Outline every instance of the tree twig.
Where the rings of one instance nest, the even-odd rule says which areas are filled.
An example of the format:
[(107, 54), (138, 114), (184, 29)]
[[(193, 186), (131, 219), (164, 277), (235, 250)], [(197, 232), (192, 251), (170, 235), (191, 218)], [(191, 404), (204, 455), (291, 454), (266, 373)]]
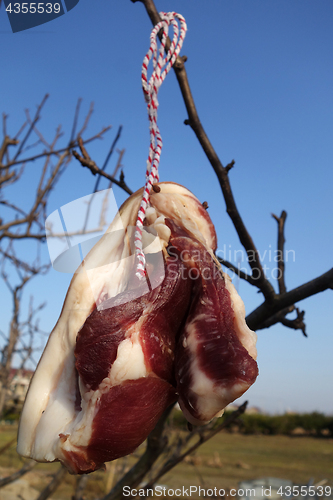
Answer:
[(145, 491), (150, 488), (163, 476), (179, 463), (184, 460), (185, 457), (193, 453), (199, 447), (204, 443), (209, 440), (217, 434), (223, 429), (233, 422), (241, 415), (245, 412), (248, 402), (246, 401), (235, 411), (229, 416), (223, 420), (221, 424), (212, 429), (208, 427), (208, 429), (204, 427), (198, 429), (192, 434), (198, 436), (197, 442), (193, 444), (190, 448), (186, 449), (183, 453), (178, 453), (164, 464), (162, 466), (160, 469), (148, 483), (145, 487)]
[[(247, 254), (249, 264), (252, 270), (251, 276), (237, 269), (238, 268), (225, 260), (224, 264), (235, 272), (240, 277), (261, 290), (265, 299), (263, 303), (246, 318), (251, 329), (262, 329), (266, 323), (281, 321), (284, 325), (293, 328), (299, 324), (304, 334), (303, 319), (304, 315), (293, 320), (285, 319), (285, 314), (293, 309), (296, 302), (332, 287), (332, 270), (307, 283), (289, 292), (286, 292), (283, 254), (284, 238), (284, 226), (287, 213), (283, 211), (280, 218), (275, 217), (279, 223), (278, 249), (282, 249), (282, 258), (279, 262), (279, 277), (278, 284), (280, 293), (276, 294), (273, 287), (265, 275), (258, 251), (249, 233), (237, 208), (231, 187), (228, 174), (235, 164), (234, 160), (224, 167), (207, 136), (199, 118), (188, 80), (185, 65), (187, 58), (178, 56), (173, 67), (180, 89), (188, 115), (185, 124), (191, 127), (216, 174), (225, 200), (227, 212), (231, 219), (241, 242)], [(134, 3), (141, 2), (144, 6), (154, 26), (161, 20), (153, 0), (130, 0)], [(166, 45), (166, 51), (171, 46), (168, 38)]]
[(154, 430), (150, 434), (147, 440), (146, 450), (135, 465), (131, 468), (129, 472), (122, 477), (113, 488), (102, 500), (119, 500), (123, 498), (123, 490), (124, 486), (130, 486), (134, 488), (140, 483), (164, 450), (168, 440), (163, 435), (164, 425), (174, 405), (171, 405), (162, 415)]
[(231, 270), (238, 276), (242, 279), (246, 281), (250, 284), (254, 286), (258, 287), (258, 282), (250, 275), (249, 275), (228, 261), (220, 257), (217, 257), (217, 258), (221, 264)]
[(279, 288), (279, 293), (282, 294), (286, 292), (285, 277), (284, 249), (285, 238), (284, 235), (284, 228), (287, 215), (286, 211), (282, 211), (281, 215), (282, 216), (278, 217), (272, 213), (272, 217), (277, 221), (278, 225), (278, 275), (277, 279)]
[(320, 276), (294, 289), (276, 297), (273, 302), (269, 303), (265, 302), (248, 315), (246, 319), (248, 326), (253, 329), (261, 329), (263, 324), (272, 316), (281, 310), (309, 297), (329, 289), (333, 289), (333, 268)]

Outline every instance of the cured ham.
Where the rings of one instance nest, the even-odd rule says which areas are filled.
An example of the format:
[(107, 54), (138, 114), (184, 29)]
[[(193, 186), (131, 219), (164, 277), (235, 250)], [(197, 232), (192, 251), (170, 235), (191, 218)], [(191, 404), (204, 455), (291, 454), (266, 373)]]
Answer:
[(136, 277), (136, 263), (134, 255), (134, 227), (142, 193), (141, 189), (126, 201), (106, 233), (85, 258), (72, 279), (60, 317), (50, 337), (31, 383), (21, 417), (18, 438), (18, 453), (42, 462), (60, 460), (73, 473), (87, 473), (102, 467), (104, 463), (133, 452), (148, 436), (167, 407), (177, 399), (188, 421), (194, 424), (202, 424), (221, 414), (226, 405), (243, 394), (256, 379), (257, 371), (255, 342), (257, 336), (246, 327), (244, 306), (228, 277), (224, 275), (214, 255), (217, 245), (215, 230), (207, 212), (195, 196), (184, 187), (171, 183), (159, 183), (159, 190), (152, 191), (143, 229), (142, 239), (146, 260), (147, 279), (142, 281)]

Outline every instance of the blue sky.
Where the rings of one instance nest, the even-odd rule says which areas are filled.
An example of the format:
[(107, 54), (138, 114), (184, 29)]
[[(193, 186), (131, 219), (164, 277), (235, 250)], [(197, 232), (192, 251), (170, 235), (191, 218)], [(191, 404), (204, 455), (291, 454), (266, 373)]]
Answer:
[[(196, 0), (156, 0), (157, 9), (166, 11), (176, 10), (186, 17), (188, 31), (182, 52), (188, 56), (186, 68), (200, 118), (223, 164), (235, 159), (236, 165), (230, 173), (231, 182), (238, 207), (268, 269), (267, 273), (273, 284), (276, 265), (273, 259), (277, 236), (276, 223), (270, 214), (287, 210), (286, 249), (290, 251), (286, 269), (287, 289), (292, 288), (332, 268), (333, 102), (332, 26), (333, 8), (332, 0), (212, 0), (206, 3)], [(83, 111), (87, 111), (92, 100), (96, 105), (88, 132), (92, 134), (110, 123), (114, 127), (104, 140), (94, 144), (89, 150), (98, 165), (102, 163), (119, 125), (124, 127), (118, 147), (127, 149), (122, 161), (127, 181), (133, 190), (143, 185), (149, 137), (147, 115), (140, 82), (141, 63), (148, 48), (151, 25), (141, 2), (100, 0), (96, 2), (81, 0), (74, 9), (60, 18), (39, 27), (13, 34), (3, 6), (0, 10), (0, 35), (1, 57), (0, 100), (1, 110), (9, 114), (9, 130), (14, 134), (24, 119), (24, 108), (33, 111), (46, 92), (50, 94), (40, 127), (48, 139), (52, 138), (56, 126), (61, 123), (68, 138), (77, 99), (83, 98)], [(333, 414), (332, 382), (333, 366), (332, 290), (297, 304), (306, 311), (308, 340), (300, 333), (277, 325), (270, 329), (259, 331), (258, 347), (260, 375), (255, 385), (246, 395), (250, 403), (271, 411), (322, 411)], [(160, 167), (160, 180), (179, 182), (191, 190), (203, 201), (209, 201), (209, 212), (216, 226), (220, 252), (232, 260), (241, 247), (229, 218), (214, 173), (189, 127), (184, 126), (186, 111), (172, 71), (159, 91), (159, 125), (164, 143)], [(59, 315), (70, 277), (52, 270), (46, 277), (36, 279), (30, 290), (37, 303), (46, 299), (48, 304), (41, 318), (43, 329), (50, 331)], [(91, 192), (96, 180), (73, 161), (50, 200), (49, 213), (63, 205)], [(248, 313), (260, 303), (260, 296), (246, 282), (235, 281)], [(28, 203), (34, 192), (36, 179), (32, 167), (21, 196)], [(5, 330), (10, 305), (2, 287), (4, 310), (0, 327)], [(119, 205), (126, 196), (115, 188), (114, 192)], [(244, 254), (238, 252), (242, 266), (246, 267)]]

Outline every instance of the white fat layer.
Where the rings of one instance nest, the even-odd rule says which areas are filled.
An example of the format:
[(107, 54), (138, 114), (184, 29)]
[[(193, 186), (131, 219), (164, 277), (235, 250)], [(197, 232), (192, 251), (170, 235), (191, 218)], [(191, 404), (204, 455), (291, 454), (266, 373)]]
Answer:
[(256, 348), (257, 334), (248, 327), (245, 320), (245, 307), (243, 302), (232, 283), (230, 278), (227, 274), (223, 273), (225, 279), (226, 287), (230, 295), (232, 306), (234, 313), (234, 317), (235, 327), (236, 333), (241, 343), (247, 350), (249, 354), (253, 359), (257, 360), (257, 350)]
[(141, 345), (136, 334), (130, 337), (125, 339), (118, 345), (117, 357), (112, 366), (110, 372), (109, 377), (111, 385), (118, 385), (127, 380), (135, 380), (147, 376), (147, 371), (144, 359), (144, 356)]

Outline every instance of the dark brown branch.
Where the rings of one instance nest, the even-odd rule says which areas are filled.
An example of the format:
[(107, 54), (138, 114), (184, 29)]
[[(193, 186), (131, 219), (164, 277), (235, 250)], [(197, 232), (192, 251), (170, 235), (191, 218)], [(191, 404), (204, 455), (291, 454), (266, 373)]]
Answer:
[[(105, 171), (110, 159), (119, 140), (121, 135), (122, 129), (122, 125), (120, 125), (116, 136), (111, 146), (109, 153), (108, 153), (103, 165), (102, 166), (101, 170), (104, 172)], [(100, 175), (97, 180), (95, 185), (94, 192), (96, 192), (98, 188), (99, 182), (101, 178)], [(115, 175), (112, 176), (115, 177)]]
[(15, 481), (31, 470), (33, 470), (31, 469), (37, 465), (37, 464), (34, 460), (30, 460), (24, 464), (22, 468), (9, 476), (0, 479), (0, 488), (5, 486)]
[(46, 94), (37, 108), (37, 110), (35, 116), (31, 122), (27, 132), (25, 136), (21, 142), (19, 147), (14, 157), (13, 162), (15, 162), (20, 155), (25, 144), (29, 138), (33, 130), (35, 125), (39, 120), (41, 111), (45, 104), (45, 103), (49, 96), (50, 95)]
[(246, 273), (231, 263), (220, 257), (217, 257), (217, 258), (221, 264), (231, 270), (238, 276), (242, 279), (246, 281), (250, 284), (258, 287), (258, 283), (256, 279)]
[[(37, 155), (32, 156), (27, 158), (19, 159), (9, 162), (7, 165), (3, 166), (0, 165), (0, 168), (6, 168), (14, 166), (19, 164), (32, 162), (41, 158), (47, 157), (56, 155), (57, 156), (61, 153), (67, 151), (69, 147), (67, 146), (54, 151), (46, 151)], [(103, 128), (99, 133), (90, 138), (82, 141), (85, 145), (97, 139), (102, 137), (107, 131), (111, 129), (111, 125)], [(76, 140), (70, 147), (77, 147), (78, 144)]]
[(80, 137), (79, 140), (79, 145), (82, 155), (80, 155), (73, 149), (73, 154), (76, 159), (80, 162), (83, 167), (87, 167), (94, 175), (98, 174), (100, 176), (104, 177), (121, 188), (130, 195), (134, 192), (127, 186), (122, 175), (119, 180), (115, 179), (114, 177), (108, 174), (98, 167), (94, 161), (90, 157), (85, 148), (82, 149), (81, 145)]
[[(45, 233), (29, 233), (31, 232), (19, 234), (20, 233), (13, 233), (9, 231), (5, 230), (6, 231), (3, 231), (0, 237), (1, 239), (3, 238), (7, 238), (15, 240), (24, 239), (32, 239), (42, 241), (44, 241), (46, 237)], [(24, 223), (27, 221), (23, 221)]]
[(282, 211), (281, 216), (277, 217), (276, 215), (272, 214), (273, 218), (277, 221), (278, 225), (278, 277), (277, 277), (279, 289), (279, 293), (282, 294), (286, 292), (285, 277), (284, 249), (285, 238), (284, 235), (284, 228), (287, 215), (286, 211)]
[[(221, 162), (206, 134), (199, 118), (189, 84), (183, 58), (178, 57), (173, 67), (175, 72), (176, 76), (188, 114), (188, 118), (185, 123), (190, 125), (196, 136), (206, 155), (218, 178), (226, 204), (227, 212), (231, 219), (234, 225), (240, 240), (250, 258), (249, 263), (252, 270), (252, 278), (257, 281), (259, 287), (267, 300), (272, 300), (275, 294), (274, 289), (265, 276), (257, 249), (238, 211), (231, 188), (228, 176), (228, 172), (235, 162), (230, 163), (226, 169)], [(138, 0), (143, 3), (150, 18), (154, 26), (161, 20), (153, 0)], [(166, 50), (169, 48), (170, 39), (166, 45)]]
[(257, 329), (262, 329), (269, 328), (274, 325), (278, 323), (282, 323), (282, 322), (286, 315), (295, 310), (295, 307), (296, 306), (292, 305), (287, 308), (281, 310), (274, 314), (269, 316), (269, 318), (265, 321), (263, 321)]
[(78, 121), (79, 114), (82, 101), (82, 100), (80, 97), (77, 102), (74, 118), (73, 123), (72, 130), (70, 138), (70, 143), (73, 143), (75, 138), (77, 125)]
[[(282, 258), (279, 263), (279, 295), (276, 294), (273, 287), (267, 279), (264, 272), (257, 249), (238, 211), (232, 192), (227, 172), (234, 166), (234, 159), (224, 168), (204, 130), (199, 118), (190, 88), (187, 76), (183, 57), (178, 57), (174, 65), (174, 69), (188, 114), (188, 118), (184, 122), (191, 126), (218, 178), (226, 205), (227, 211), (232, 221), (241, 242), (247, 253), (252, 273), (251, 277), (241, 273), (237, 273), (240, 277), (260, 288), (265, 298), (265, 302), (247, 317), (248, 325), (254, 329), (262, 328), (267, 321), (273, 324), (279, 319), (281, 323), (293, 328), (299, 324), (304, 334), (303, 317), (292, 320), (285, 318), (285, 314), (293, 310), (296, 302), (332, 287), (332, 270), (317, 278), (287, 293), (284, 278), (284, 262), (283, 257), (285, 212), (277, 219), (279, 224), (279, 235), (278, 246), (282, 253)], [(161, 20), (152, 0), (132, 0), (133, 4), (137, 1), (143, 3), (154, 26)], [(169, 40), (165, 47), (168, 48)], [(232, 265), (227, 266), (232, 269)], [(233, 269), (236, 273), (235, 265)]]
[(318, 293), (322, 292), (328, 289), (333, 289), (333, 268), (320, 276), (290, 291), (275, 297), (274, 301), (269, 303), (265, 302), (247, 316), (246, 320), (249, 327), (254, 330), (263, 328), (263, 324), (272, 316), (283, 309), (293, 305), (298, 302)]
[(5, 136), (2, 144), (0, 150), (0, 167), (3, 168), (7, 168), (7, 166), (3, 166), (2, 164), (3, 158), (7, 150), (8, 146), (14, 145), (12, 146), (14, 146), (18, 144), (20, 142), (16, 139), (12, 139), (8, 136)]

